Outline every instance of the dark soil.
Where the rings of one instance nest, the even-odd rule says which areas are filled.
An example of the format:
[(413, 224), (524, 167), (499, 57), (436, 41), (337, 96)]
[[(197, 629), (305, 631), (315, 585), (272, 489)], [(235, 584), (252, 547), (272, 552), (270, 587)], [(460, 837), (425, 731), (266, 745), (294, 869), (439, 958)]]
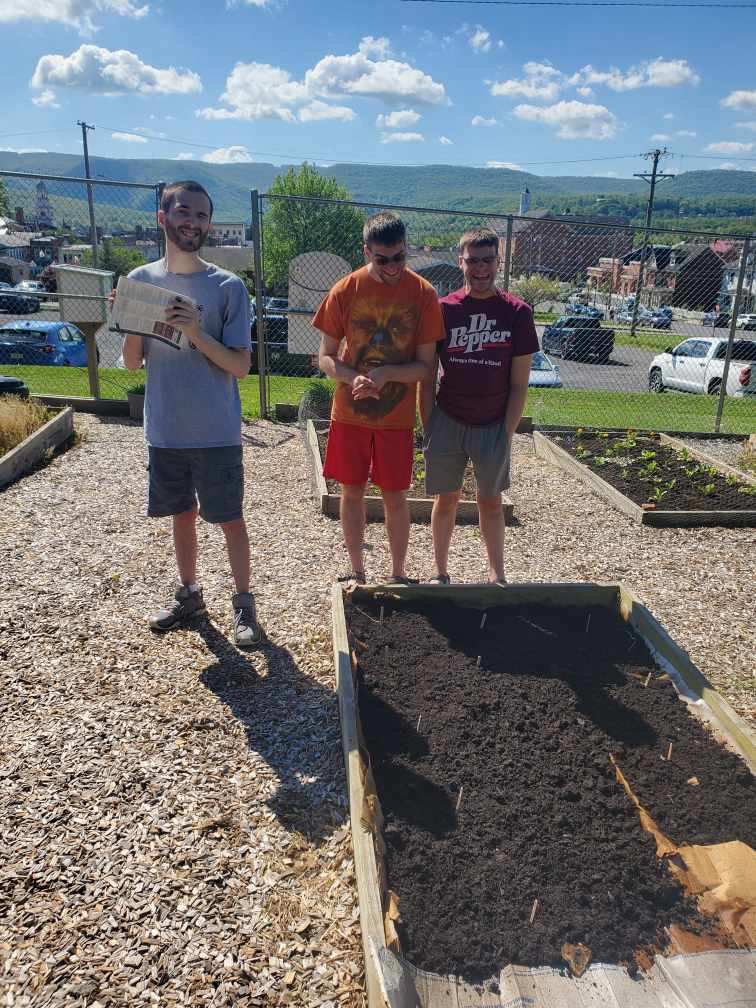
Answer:
[(641, 506), (651, 503), (659, 510), (679, 511), (756, 511), (756, 487), (724, 474), (718, 469), (700, 462), (687, 453), (661, 444), (659, 439), (649, 435), (621, 435), (590, 431), (550, 433), (554, 441), (616, 489)]
[[(597, 961), (633, 965), (634, 954), (666, 946), (664, 927), (675, 921), (694, 931), (709, 929), (656, 853), (654, 839), (640, 827), (637, 810), (618, 783), (609, 756), (613, 755), (643, 805), (673, 842), (710, 843), (739, 839), (756, 846), (756, 789), (744, 763), (721, 746), (680, 701), (669, 679), (659, 671), (641, 639), (616, 615), (602, 608), (507, 607), (489, 610), (483, 631), (480, 612), (447, 603), (386, 603), (383, 625), (373, 602), (347, 605), (347, 620), (358, 663), (360, 715), (385, 819), (388, 885), (400, 898), (402, 951), (417, 967), (480, 982), (508, 963), (561, 966), (561, 943), (585, 943)], [(533, 924), (529, 922), (534, 900), (540, 901)], [(672, 740), (672, 760), (664, 759)]]
[[(425, 481), (425, 466), (422, 448), (422, 437), (416, 431), (415, 438), (412, 485), (407, 493), (410, 498), (426, 498)], [(464, 475), (461, 500), (476, 500), (476, 484), (472, 466), (469, 461)], [(318, 432), (321, 462), (324, 462), (327, 442), (327, 432)], [(340, 494), (340, 485), (332, 480), (326, 480), (329, 493)], [(380, 496), (380, 488), (369, 482), (366, 493), (372, 496)]]

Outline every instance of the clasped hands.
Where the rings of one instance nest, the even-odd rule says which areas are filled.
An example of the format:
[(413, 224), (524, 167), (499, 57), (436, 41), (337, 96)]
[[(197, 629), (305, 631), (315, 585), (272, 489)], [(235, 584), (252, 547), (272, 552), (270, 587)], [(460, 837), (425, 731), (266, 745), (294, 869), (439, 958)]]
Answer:
[(353, 380), (351, 384), (353, 399), (358, 400), (370, 398), (379, 398), (381, 390), (389, 379), (387, 367), (379, 367), (371, 369), (367, 374), (358, 374)]

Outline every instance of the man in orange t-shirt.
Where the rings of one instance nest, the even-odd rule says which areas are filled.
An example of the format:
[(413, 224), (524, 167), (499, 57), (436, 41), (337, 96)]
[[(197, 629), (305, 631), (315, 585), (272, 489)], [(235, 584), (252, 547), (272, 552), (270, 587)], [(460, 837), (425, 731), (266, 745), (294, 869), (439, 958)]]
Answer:
[(353, 571), (344, 580), (365, 584), (363, 553), (365, 521), (365, 490), (369, 477), (380, 488), (383, 498), (387, 533), (392, 559), (392, 583), (409, 583), (404, 567), (411, 525), (406, 495), (412, 479), (417, 383), (428, 378), (435, 358), (436, 342), (444, 336), (443, 322), (436, 292), (430, 283), (406, 268), (406, 231), (404, 223), (394, 213), (382, 212), (369, 219), (363, 228), (364, 252), (367, 264), (336, 283), (323, 301), (312, 323), (321, 333), (319, 364), (324, 373), (337, 381), (323, 475), (341, 483), (341, 523)]

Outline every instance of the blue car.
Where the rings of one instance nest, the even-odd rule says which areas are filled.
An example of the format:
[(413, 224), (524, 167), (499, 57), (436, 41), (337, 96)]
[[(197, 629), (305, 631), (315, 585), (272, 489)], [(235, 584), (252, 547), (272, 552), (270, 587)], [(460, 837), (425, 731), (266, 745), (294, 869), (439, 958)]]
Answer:
[(43, 365), (84, 367), (88, 364), (85, 337), (78, 328), (70, 323), (51, 321), (13, 321), (0, 326), (0, 364), (15, 365)]

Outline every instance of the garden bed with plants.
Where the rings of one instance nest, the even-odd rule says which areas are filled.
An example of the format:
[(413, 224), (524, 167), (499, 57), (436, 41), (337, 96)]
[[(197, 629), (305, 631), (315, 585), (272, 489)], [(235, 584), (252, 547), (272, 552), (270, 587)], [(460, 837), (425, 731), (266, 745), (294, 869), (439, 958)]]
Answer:
[(57, 412), (33, 401), (21, 399), (15, 396), (1, 396), (0, 401), (0, 487), (6, 486), (34, 467), (50, 452), (58, 449), (73, 438), (73, 410), (69, 407)]
[(742, 477), (705, 462), (688, 449), (663, 435), (630, 431), (623, 433), (577, 428), (573, 431), (553, 431), (548, 437), (538, 432), (535, 436), (536, 452), (578, 476), (594, 490), (640, 522), (655, 525), (727, 525), (756, 526), (756, 485), (746, 476)]
[[(622, 965), (632, 975), (648, 970), (658, 954), (749, 947), (756, 937), (743, 914), (726, 915), (707, 885), (696, 889), (690, 867), (701, 848), (753, 868), (756, 843), (756, 787), (746, 759), (717, 740), (710, 726), (677, 693), (704, 696), (718, 729), (752, 761), (756, 750), (746, 729), (642, 606), (615, 586), (516, 585), (500, 593), (475, 588), (359, 589), (335, 601), (334, 634), (339, 664), (339, 690), (352, 803), (355, 797), (349, 718), (357, 716), (358, 757), (370, 760), (359, 776), (366, 790), (357, 814), (363, 833), (355, 840), (358, 877), (370, 859), (361, 848), (372, 831), (389, 950), (393, 950), (417, 969), (480, 985), (508, 966), (554, 967), (582, 975), (589, 962)], [(737, 901), (749, 875), (732, 869), (729, 899)]]

